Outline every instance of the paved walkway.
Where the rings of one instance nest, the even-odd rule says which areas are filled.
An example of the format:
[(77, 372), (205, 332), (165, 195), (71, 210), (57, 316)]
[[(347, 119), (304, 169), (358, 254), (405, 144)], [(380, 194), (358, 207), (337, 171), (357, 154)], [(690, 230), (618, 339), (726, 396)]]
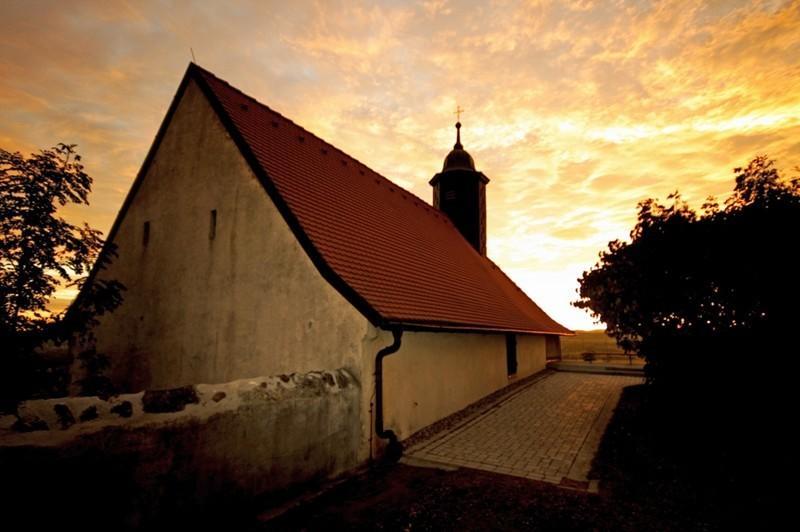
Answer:
[(643, 382), (640, 377), (558, 372), (532, 382), (461, 425), (423, 442), (408, 450), (406, 454), (409, 464), (419, 460), (452, 466), (460, 466), (546, 481), (578, 488), (590, 488), (588, 473), (593, 458), (623, 387)]

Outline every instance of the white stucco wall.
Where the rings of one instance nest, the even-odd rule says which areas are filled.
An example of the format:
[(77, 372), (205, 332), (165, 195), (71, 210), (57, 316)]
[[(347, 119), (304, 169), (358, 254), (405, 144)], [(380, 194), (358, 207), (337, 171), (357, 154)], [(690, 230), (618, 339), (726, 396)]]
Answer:
[(406, 438), (418, 430), (451, 414), (507, 384), (505, 349), (505, 340), (503, 335), (455, 333), (404, 332), (400, 350), (384, 359), (384, 370), (385, 426), (395, 431), (400, 439)]
[[(505, 334), (446, 333), (442, 332), (404, 332), (400, 350), (384, 359), (384, 406), (385, 428), (393, 430), (401, 441), (415, 432), (471, 404), (509, 384), (512, 380), (523, 378), (543, 370), (546, 364), (545, 337), (538, 335), (517, 335), (517, 349), (518, 367), (516, 375), (510, 378), (507, 374)], [(391, 344), (391, 335), (382, 330), (371, 350)]]
[[(122, 306), (102, 320), (96, 331), (98, 351), (111, 356), (113, 381), (125, 391), (174, 387), (186, 384), (223, 382), (260, 375), (345, 368), (361, 382), (362, 344), (369, 322), (322, 278), (239, 152), (198, 87), (190, 82), (147, 172), (113, 240), (118, 248), (118, 259), (100, 276), (120, 280), (127, 288)], [(210, 210), (217, 210), (216, 238), (210, 239)], [(149, 243), (143, 246), (143, 226), (150, 221)]]
[(537, 335), (517, 334), (517, 355), (518, 365), (517, 378), (522, 378), (543, 370), (546, 365), (546, 337), (543, 335)]

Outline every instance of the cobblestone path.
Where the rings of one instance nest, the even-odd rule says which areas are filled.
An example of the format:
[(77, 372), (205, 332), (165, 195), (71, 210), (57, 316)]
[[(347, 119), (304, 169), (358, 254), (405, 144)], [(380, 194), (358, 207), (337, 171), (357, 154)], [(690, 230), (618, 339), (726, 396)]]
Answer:
[(524, 477), (583, 488), (590, 488), (587, 476), (593, 458), (608, 422), (618, 401), (622, 387), (643, 382), (640, 377), (557, 372), (523, 388), (463, 424), (409, 449), (406, 456), (416, 459), (454, 466), (460, 466)]

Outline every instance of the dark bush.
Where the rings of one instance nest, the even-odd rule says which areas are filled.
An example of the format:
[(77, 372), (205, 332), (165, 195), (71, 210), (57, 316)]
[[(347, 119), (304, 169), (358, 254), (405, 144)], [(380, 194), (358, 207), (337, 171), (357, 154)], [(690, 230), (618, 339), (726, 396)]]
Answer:
[[(800, 225), (800, 181), (783, 179), (766, 156), (753, 159), (746, 168), (737, 168), (734, 192), (721, 208), (711, 197), (700, 212), (690, 209), (677, 192), (671, 195), (672, 205), (663, 205), (652, 199), (639, 203), (638, 221), (631, 233), (631, 242), (612, 241), (597, 265), (580, 278), (580, 300), (575, 303), (606, 323), (609, 331), (623, 348), (632, 348), (645, 358), (647, 380), (674, 400), (727, 402), (729, 409), (740, 399), (758, 403), (780, 392), (796, 363), (796, 345), (790, 333), (795, 325), (800, 292), (798, 280), (797, 235)], [(782, 368), (768, 379), (758, 378), (758, 372), (776, 363)]]

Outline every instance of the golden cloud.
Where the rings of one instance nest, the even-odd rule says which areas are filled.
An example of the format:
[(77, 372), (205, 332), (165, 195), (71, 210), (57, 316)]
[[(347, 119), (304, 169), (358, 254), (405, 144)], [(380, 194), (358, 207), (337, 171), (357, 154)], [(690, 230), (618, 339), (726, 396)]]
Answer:
[(612, 238), (625, 238), (634, 221), (636, 201), (678, 189), (696, 206), (708, 195), (725, 195), (732, 185), (732, 168), (765, 151), (787, 170), (800, 164), (800, 83), (800, 2), (734, 2), (620, 3), (584, 1), (459, 3), (439, 0), (405, 5), (395, 3), (275, 2), (176, 4), (168, 10), (159, 2), (78, 2), (42, 8), (30, 3), (5, 4), (0, 22), (0, 144), (5, 149), (33, 150), (62, 142), (77, 142), (96, 183), (91, 209), (68, 213), (107, 230), (148, 148), (193, 49), (199, 63), (426, 199), (431, 198), (427, 181), (439, 168), (454, 139), (452, 113), (457, 103), (466, 109), (462, 141), (491, 181), (488, 190), (490, 255), (555, 318), (576, 329), (592, 326), (588, 316), (568, 305), (575, 297), (576, 279)]

